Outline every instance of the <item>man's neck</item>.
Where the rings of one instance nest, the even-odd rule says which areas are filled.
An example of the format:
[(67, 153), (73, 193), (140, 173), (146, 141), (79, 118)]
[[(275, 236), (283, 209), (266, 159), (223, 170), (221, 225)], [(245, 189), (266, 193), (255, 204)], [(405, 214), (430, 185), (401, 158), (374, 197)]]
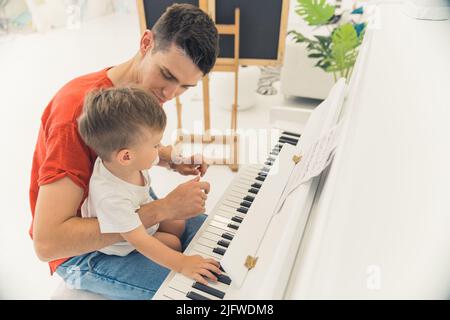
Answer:
[(141, 172), (138, 170), (131, 169), (123, 166), (118, 165), (112, 162), (103, 161), (103, 165), (115, 176), (120, 179), (131, 184), (143, 186), (145, 182), (142, 177)]
[(138, 83), (138, 78), (136, 70), (137, 70), (137, 64), (139, 63), (137, 55), (131, 59), (108, 70), (107, 73), (108, 77), (112, 82), (115, 87), (125, 86)]

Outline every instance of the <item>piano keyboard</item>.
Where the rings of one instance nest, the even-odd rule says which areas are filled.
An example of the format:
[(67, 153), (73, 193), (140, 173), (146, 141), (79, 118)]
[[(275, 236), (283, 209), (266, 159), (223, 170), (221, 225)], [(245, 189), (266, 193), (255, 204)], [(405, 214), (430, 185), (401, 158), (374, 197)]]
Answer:
[[(240, 223), (244, 220), (247, 212), (258, 195), (258, 193), (285, 142), (296, 146), (301, 135), (284, 131), (279, 138), (277, 143), (270, 152), (263, 166), (259, 165), (251, 165), (242, 169), (227, 190), (212, 213), (208, 217), (184, 253), (188, 255), (199, 255), (205, 258), (212, 258), (220, 262), (228, 247), (239, 230)], [(207, 286), (197, 282), (179, 273), (171, 272), (155, 295), (153, 299), (186, 300), (219, 300), (224, 298), (231, 281), (223, 269), (223, 274), (217, 275), (218, 281), (214, 283), (208, 280)]]

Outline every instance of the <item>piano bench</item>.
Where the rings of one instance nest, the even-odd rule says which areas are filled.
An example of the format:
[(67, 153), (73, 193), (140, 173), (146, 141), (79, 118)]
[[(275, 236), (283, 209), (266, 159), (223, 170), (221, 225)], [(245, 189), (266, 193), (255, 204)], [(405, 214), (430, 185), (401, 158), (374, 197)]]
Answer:
[(107, 298), (98, 294), (93, 293), (83, 290), (72, 289), (67, 286), (62, 280), (56, 289), (51, 296), (51, 300), (108, 300)]

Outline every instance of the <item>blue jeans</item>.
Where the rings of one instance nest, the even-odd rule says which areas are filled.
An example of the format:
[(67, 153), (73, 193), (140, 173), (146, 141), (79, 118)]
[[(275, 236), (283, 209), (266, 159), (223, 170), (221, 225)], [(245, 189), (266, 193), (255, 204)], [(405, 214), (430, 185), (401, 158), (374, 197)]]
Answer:
[[(152, 298), (170, 271), (170, 270), (152, 261), (135, 250), (126, 256), (121, 256), (107, 255), (97, 251), (72, 258), (62, 264), (57, 268), (56, 273), (61, 276), (69, 287), (88, 291), (102, 295), (110, 299), (144, 300)], [(186, 228), (181, 238), (182, 250), (184, 251), (200, 227), (206, 219), (206, 215), (200, 215), (193, 218), (186, 220)]]

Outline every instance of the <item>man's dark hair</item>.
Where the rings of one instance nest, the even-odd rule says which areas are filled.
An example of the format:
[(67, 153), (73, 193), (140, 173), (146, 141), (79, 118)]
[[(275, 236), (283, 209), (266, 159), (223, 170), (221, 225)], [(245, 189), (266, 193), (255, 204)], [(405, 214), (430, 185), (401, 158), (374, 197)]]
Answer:
[(219, 51), (218, 42), (218, 32), (215, 24), (209, 16), (198, 7), (188, 4), (174, 4), (167, 8), (165, 12), (158, 20), (152, 28), (155, 38), (155, 52), (161, 50), (166, 50), (173, 44), (183, 50), (199, 68), (205, 75), (213, 68)]

